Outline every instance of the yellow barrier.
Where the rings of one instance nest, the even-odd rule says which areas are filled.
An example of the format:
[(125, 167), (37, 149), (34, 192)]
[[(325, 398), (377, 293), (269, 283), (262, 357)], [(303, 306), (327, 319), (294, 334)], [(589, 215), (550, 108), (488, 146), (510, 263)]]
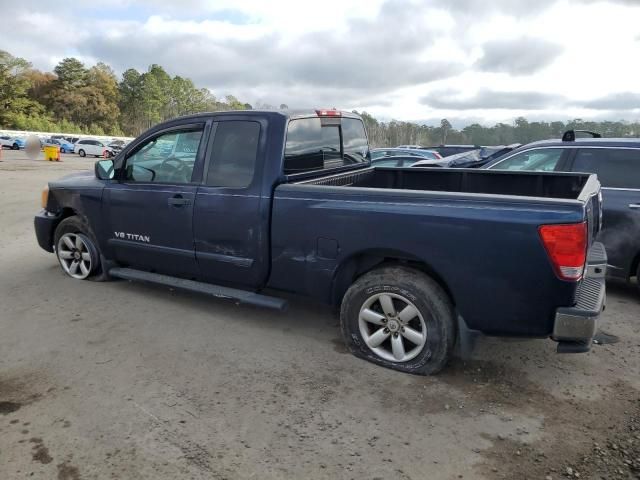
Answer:
[(44, 148), (44, 152), (45, 160), (50, 161), (60, 161), (60, 148), (57, 146), (45, 146)]

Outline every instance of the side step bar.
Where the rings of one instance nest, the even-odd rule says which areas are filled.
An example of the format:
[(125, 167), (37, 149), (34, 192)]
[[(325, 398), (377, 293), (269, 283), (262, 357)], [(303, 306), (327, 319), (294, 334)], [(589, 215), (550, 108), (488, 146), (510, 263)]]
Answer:
[(283, 311), (288, 308), (288, 302), (285, 300), (248, 291), (221, 286), (154, 273), (128, 268), (113, 268), (109, 270), (109, 275), (123, 279), (163, 285), (177, 289), (199, 293), (219, 298), (230, 299), (242, 304), (246, 304)]

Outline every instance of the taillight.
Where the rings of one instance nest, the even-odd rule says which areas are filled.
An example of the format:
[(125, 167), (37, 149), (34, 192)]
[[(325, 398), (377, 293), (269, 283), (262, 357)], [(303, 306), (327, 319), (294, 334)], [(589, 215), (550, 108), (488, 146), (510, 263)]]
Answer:
[(316, 110), (316, 114), (320, 117), (341, 117), (341, 111), (337, 110), (335, 108), (333, 109), (324, 109)]
[(557, 274), (562, 280), (576, 281), (581, 280), (586, 262), (587, 248), (587, 226), (585, 221), (584, 223), (570, 224), (544, 225), (539, 227), (539, 233), (545, 248)]

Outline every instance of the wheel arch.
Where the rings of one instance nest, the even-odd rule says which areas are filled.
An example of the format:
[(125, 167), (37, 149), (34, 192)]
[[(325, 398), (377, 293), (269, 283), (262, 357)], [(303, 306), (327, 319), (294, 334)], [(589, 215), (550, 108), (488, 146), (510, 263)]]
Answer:
[(53, 237), (55, 231), (60, 223), (67, 218), (74, 216), (78, 216), (82, 217), (73, 208), (69, 207), (63, 207), (58, 210), (57, 222), (56, 220), (53, 230), (52, 235)]
[(455, 298), (446, 281), (431, 264), (411, 254), (402, 251), (383, 249), (370, 249), (353, 254), (341, 262), (335, 272), (331, 288), (331, 304), (338, 307), (350, 285), (363, 275), (375, 269), (388, 265), (404, 265), (421, 271), (438, 283), (444, 290), (455, 307)]

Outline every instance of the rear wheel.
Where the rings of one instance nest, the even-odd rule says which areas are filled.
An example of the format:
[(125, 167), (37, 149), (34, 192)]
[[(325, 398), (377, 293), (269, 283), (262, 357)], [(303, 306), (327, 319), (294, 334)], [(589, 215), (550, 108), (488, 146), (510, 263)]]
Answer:
[(19, 149), (19, 145), (16, 143), (15, 142), (12, 146), (13, 151), (14, 150), (18, 150)]
[(79, 156), (84, 157), (86, 156), (86, 154), (84, 150), (82, 149), (81, 148), (78, 152)]
[(455, 340), (455, 317), (452, 303), (440, 285), (420, 271), (402, 266), (390, 266), (374, 270), (362, 276), (349, 289), (344, 297), (341, 309), (341, 325), (344, 338), (350, 350), (357, 356), (386, 367), (409, 373), (427, 375), (436, 373), (444, 367), (450, 358)]
[(638, 292), (639, 294), (640, 292), (640, 264), (639, 264), (637, 269), (636, 276), (636, 284)]
[(60, 153), (64, 153), (62, 154), (66, 153), (66, 152), (64, 148), (65, 147), (61, 147), (60, 149)]

